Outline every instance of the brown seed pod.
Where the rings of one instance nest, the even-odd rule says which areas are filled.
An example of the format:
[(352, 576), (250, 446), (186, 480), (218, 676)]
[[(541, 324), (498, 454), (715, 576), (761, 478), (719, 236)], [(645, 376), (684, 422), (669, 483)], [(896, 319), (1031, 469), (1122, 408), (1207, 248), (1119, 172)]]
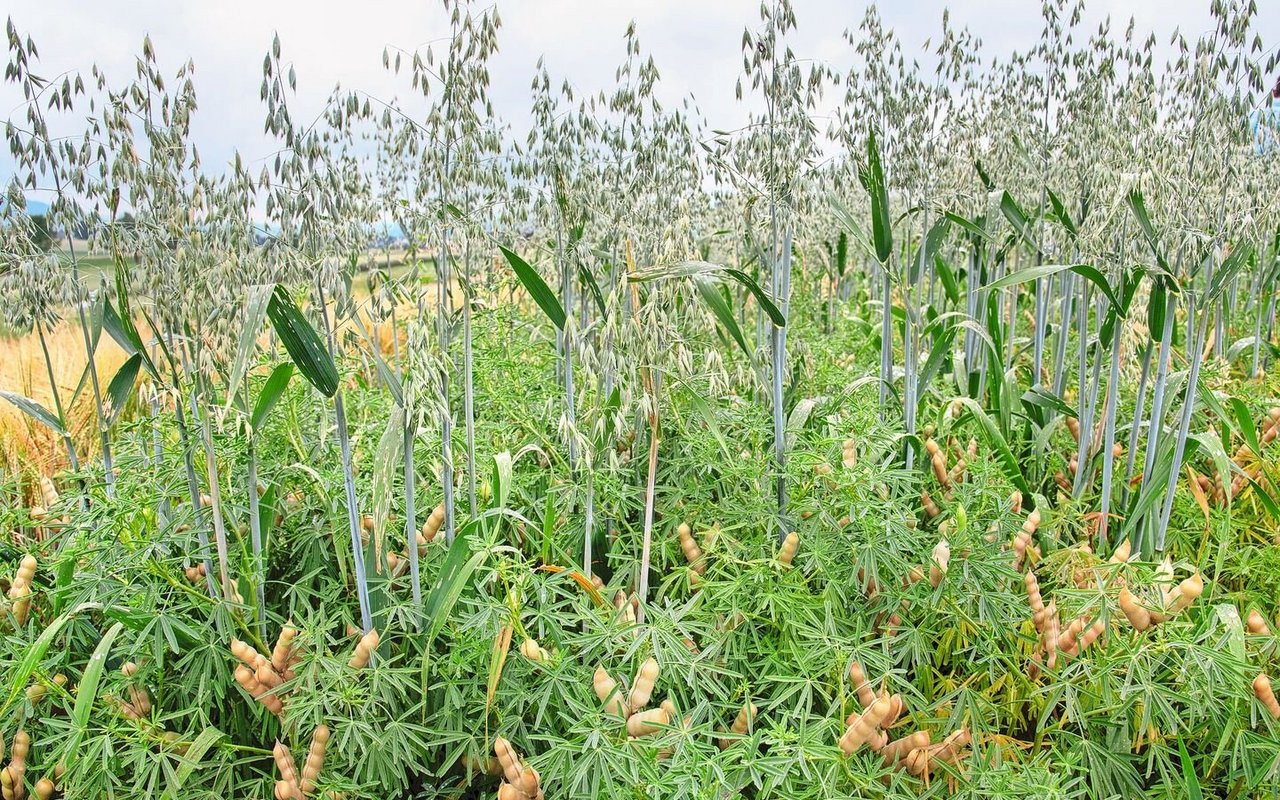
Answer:
[(942, 512), (937, 505), (930, 494), (927, 490), (921, 490), (921, 499), (924, 510), (927, 516), (931, 519), (936, 517)]
[(297, 629), (293, 627), (291, 623), (286, 623), (282, 628), (276, 643), (273, 649), (270, 661), (271, 665), (277, 673), (284, 675), (292, 664), (294, 660), (293, 649), (293, 642), (297, 634)]
[(1120, 608), (1132, 626), (1140, 632), (1147, 630), (1152, 624), (1152, 614), (1139, 604), (1127, 587), (1121, 589), (1118, 598)]
[(843, 753), (849, 755), (855, 752), (864, 744), (869, 742), (877, 733), (881, 722), (889, 709), (889, 700), (885, 698), (878, 698), (850, 723), (839, 741), (839, 745)]
[(638, 737), (649, 735), (659, 732), (661, 726), (669, 725), (670, 719), (668, 711), (662, 707), (636, 712), (627, 717), (627, 732), (629, 736)]
[(352, 656), (348, 662), (348, 666), (353, 669), (362, 669), (367, 666), (373, 653), (378, 646), (380, 639), (377, 629), (372, 629), (358, 641)]
[(860, 662), (855, 660), (850, 664), (849, 673), (854, 690), (863, 708), (867, 709), (875, 702), (876, 696), (873, 690)]
[(1255, 609), (1251, 609), (1246, 620), (1246, 626), (1250, 633), (1256, 635), (1269, 636), (1271, 631), (1265, 618)]
[(686, 559), (695, 571), (700, 574), (704, 572), (706, 567), (702, 560), (702, 552), (693, 538), (690, 526), (686, 523), (681, 523), (676, 530), (682, 551)]
[(424, 522), (422, 528), (422, 538), (427, 543), (432, 542), (438, 534), (444, 524), (445, 518), (445, 509), (443, 504), (439, 504), (434, 508), (429, 516)]
[(36, 797), (40, 800), (50, 800), (53, 796), (56, 790), (55, 785), (51, 779), (47, 777), (42, 777), (36, 784), (34, 789)]
[(292, 755), (282, 743), (277, 741), (273, 748), (273, 755), (277, 769), (281, 776), (281, 780), (276, 783), (275, 794), (278, 800), (302, 800), (303, 795), (300, 789), (296, 765)]
[(1280, 704), (1273, 691), (1270, 679), (1265, 673), (1259, 673), (1252, 684), (1255, 695), (1274, 718), (1280, 719)]
[(550, 654), (540, 646), (537, 642), (532, 639), (525, 639), (520, 646), (520, 651), (523, 656), (532, 661), (537, 662), (544, 662), (550, 660)]
[(1203, 593), (1204, 583), (1199, 573), (1195, 573), (1176, 586), (1170, 595), (1166, 598), (1170, 613), (1179, 613), (1188, 607)]
[(882, 763), (886, 766), (900, 766), (900, 762), (913, 750), (926, 747), (930, 744), (930, 736), (928, 732), (921, 730), (890, 742), (881, 749)]
[(624, 717), (628, 715), (628, 710), (625, 706), (625, 702), (619, 689), (617, 681), (601, 666), (597, 666), (593, 679), (593, 688), (600, 701), (604, 706), (606, 713), (619, 717)]
[(786, 566), (790, 566), (798, 549), (799, 543), (799, 536), (795, 531), (787, 534), (779, 550), (777, 558), (780, 564)]
[(650, 657), (643, 662), (638, 671), (627, 699), (627, 707), (634, 712), (644, 708), (648, 705), (655, 685), (660, 673), (658, 662), (654, 658)]
[(299, 787), (304, 797), (314, 794), (323, 765), (327, 744), (330, 738), (330, 731), (328, 727), (322, 724), (315, 728), (301, 775), (301, 780)]
[(508, 740), (500, 736), (495, 738), (494, 747), (495, 754), (502, 768), (503, 774), (509, 783), (518, 785), (522, 781), (523, 771), (519, 756)]
[(933, 587), (937, 588), (948, 571), (951, 548), (946, 538), (940, 540), (933, 550), (931, 556), (932, 561), (930, 565), (930, 582)]
[(842, 465), (847, 469), (852, 469), (856, 466), (857, 462), (856, 444), (853, 439), (845, 439), (842, 445)]

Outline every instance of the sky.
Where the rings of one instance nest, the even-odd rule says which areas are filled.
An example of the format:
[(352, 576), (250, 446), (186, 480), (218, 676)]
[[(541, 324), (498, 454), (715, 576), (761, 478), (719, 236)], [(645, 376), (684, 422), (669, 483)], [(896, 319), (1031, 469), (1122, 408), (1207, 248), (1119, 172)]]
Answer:
[[(22, 34), (32, 36), (41, 54), (39, 75), (50, 76), (98, 65), (117, 83), (129, 79), (144, 36), (149, 33), (164, 71), (171, 75), (187, 57), (194, 59), (199, 107), (192, 133), (207, 170), (228, 162), (237, 148), (250, 164), (274, 151), (262, 132), (263, 107), (258, 98), (263, 57), (278, 31), (285, 61), (294, 63), (297, 75), (296, 119), (315, 114), (336, 83), (385, 99), (412, 94), (407, 75), (395, 76), (382, 68), (383, 47), (413, 50), (448, 34), (438, 0), (117, 0), (110, 2), (80, 0), (18, 0), (8, 12)], [(498, 114), (519, 132), (527, 129), (531, 78), (538, 58), (545, 55), (553, 79), (569, 78), (581, 92), (611, 88), (616, 65), (624, 58), (623, 34), (629, 21), (635, 20), (643, 48), (654, 56), (662, 77), (658, 95), (670, 105), (692, 93), (712, 128), (734, 128), (744, 121), (746, 112), (733, 93), (741, 67), (740, 44), (743, 29), (758, 27), (758, 0), (497, 0), (503, 23), (499, 52), (492, 64), (492, 98)], [(919, 53), (926, 39), (939, 31), (943, 11), (950, 5), (952, 25), (966, 26), (982, 39), (987, 58), (1031, 46), (1041, 31), (1040, 0), (890, 0), (879, 4), (884, 23), (898, 34), (908, 55)], [(799, 26), (792, 40), (798, 57), (823, 60), (840, 68), (852, 58), (843, 31), (857, 28), (867, 4), (858, 0), (793, 0)], [(1177, 26), (1191, 39), (1210, 28), (1209, 0), (1086, 0), (1087, 31), (1109, 14), (1118, 33), (1134, 15), (1139, 31), (1153, 30), (1163, 43)], [(21, 94), (13, 84), (0, 84), (0, 118), (20, 118)], [(1262, 13), (1258, 26), (1268, 47), (1280, 42), (1280, 10)], [(15, 166), (6, 148), (0, 154), (0, 179), (8, 180)]]

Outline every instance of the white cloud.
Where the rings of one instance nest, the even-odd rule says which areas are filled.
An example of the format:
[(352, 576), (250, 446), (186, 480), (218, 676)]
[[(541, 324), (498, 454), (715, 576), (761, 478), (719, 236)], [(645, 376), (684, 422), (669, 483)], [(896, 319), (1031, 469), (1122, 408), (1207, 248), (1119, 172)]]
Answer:
[[(193, 133), (208, 167), (227, 161), (237, 146), (247, 158), (263, 157), (272, 150), (261, 134), (263, 108), (258, 99), (262, 58), (279, 30), (286, 58), (297, 65), (299, 117), (315, 113), (336, 82), (386, 99), (410, 93), (407, 77), (390, 75), (381, 67), (381, 52), (387, 44), (411, 50), (448, 33), (443, 12), (432, 0), (223, 0), (217, 3), (134, 0), (128, 4), (86, 3), (81, 0), (44, 0), (14, 9), (14, 23), (34, 38), (41, 52), (41, 74), (51, 75), (97, 63), (117, 82), (129, 78), (144, 35), (149, 33), (162, 63), (170, 73), (188, 56), (195, 60), (199, 107)], [(745, 116), (732, 91), (740, 69), (740, 39), (743, 28), (757, 25), (757, 0), (501, 0), (501, 49), (493, 65), (492, 97), (499, 114), (522, 130), (528, 113), (530, 81), (536, 59), (543, 54), (554, 77), (568, 77), (582, 92), (611, 87), (615, 68), (624, 55), (622, 35), (629, 20), (635, 19), (643, 47), (654, 55), (662, 76), (661, 97), (670, 104), (692, 92), (712, 127), (734, 127)], [(983, 39), (988, 56), (1031, 45), (1040, 31), (1039, 3), (1031, 0), (976, 0), (952, 5), (952, 23), (969, 27)], [(794, 48), (799, 55), (842, 65), (851, 55), (841, 33), (857, 27), (866, 4), (836, 0), (794, 0), (799, 22)], [(1139, 30), (1154, 29), (1163, 43), (1176, 25), (1193, 35), (1209, 28), (1208, 0), (1087, 0), (1090, 33), (1105, 14), (1112, 14), (1118, 32), (1134, 14)], [(906, 0), (881, 4), (885, 24), (896, 31), (910, 57), (940, 26), (944, 0)], [(10, 116), (22, 99), (15, 86), (0, 84), (0, 116)], [(1273, 16), (1259, 20), (1265, 41), (1280, 42), (1280, 20)], [(11, 173), (13, 165), (6, 151), (0, 158), (0, 178)]]

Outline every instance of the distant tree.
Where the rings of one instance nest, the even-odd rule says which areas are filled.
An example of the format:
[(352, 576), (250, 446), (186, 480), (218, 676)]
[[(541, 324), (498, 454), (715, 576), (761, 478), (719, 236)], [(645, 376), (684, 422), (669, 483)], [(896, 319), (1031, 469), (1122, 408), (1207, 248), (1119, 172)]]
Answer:
[(35, 215), (31, 217), (32, 229), (32, 238), (35, 245), (42, 251), (47, 252), (52, 249), (55, 243), (55, 239), (53, 229), (47, 215)]

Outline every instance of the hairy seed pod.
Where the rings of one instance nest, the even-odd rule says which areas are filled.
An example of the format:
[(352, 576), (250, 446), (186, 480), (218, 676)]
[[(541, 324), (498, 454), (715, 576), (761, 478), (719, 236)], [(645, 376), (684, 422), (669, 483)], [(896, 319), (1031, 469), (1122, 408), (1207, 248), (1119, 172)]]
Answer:
[(944, 538), (938, 542), (932, 552), (932, 562), (930, 566), (930, 582), (933, 587), (937, 588), (948, 571), (951, 549), (948, 541)]
[(757, 714), (757, 708), (754, 703), (747, 702), (739, 711), (731, 727), (733, 733), (741, 735), (747, 733), (752, 722), (755, 718)]
[(1130, 623), (1137, 631), (1142, 632), (1148, 629), (1153, 624), (1152, 615), (1136, 601), (1131, 592), (1126, 588), (1121, 588), (1118, 598), (1120, 608)]
[(1111, 563), (1118, 564), (1126, 563), (1129, 559), (1131, 554), (1131, 543), (1127, 539), (1116, 547), (1110, 559)]
[(330, 737), (330, 730), (326, 725), (320, 724), (314, 731), (301, 775), (301, 780), (299, 786), (304, 798), (314, 793), (323, 765), (326, 747)]
[(924, 510), (927, 516), (931, 519), (936, 517), (942, 512), (937, 505), (930, 494), (927, 490), (921, 490), (921, 499)]
[(677, 533), (682, 551), (687, 561), (697, 573), (705, 572), (705, 566), (702, 562), (702, 552), (693, 538), (690, 526), (686, 523), (682, 523), (678, 526)]
[(523, 656), (532, 661), (537, 662), (544, 662), (550, 659), (549, 653), (540, 646), (537, 642), (532, 639), (525, 639), (520, 646), (520, 651)]
[(913, 750), (929, 746), (930, 736), (928, 732), (921, 730), (890, 742), (881, 750), (882, 762), (885, 766), (892, 766), (897, 765)]
[(899, 719), (905, 711), (905, 702), (899, 693), (888, 697), (889, 704), (887, 712), (881, 721), (880, 726), (886, 729), (892, 727)]
[(368, 665), (372, 654), (378, 646), (380, 639), (376, 629), (372, 629), (358, 641), (352, 656), (348, 662), (348, 666), (353, 669), (362, 669)]
[(661, 726), (667, 726), (670, 721), (669, 713), (665, 708), (659, 707), (658, 708), (635, 712), (627, 718), (627, 732), (629, 736), (638, 737), (649, 735), (659, 732)]
[(504, 776), (509, 783), (519, 785), (522, 779), (523, 771), (518, 754), (508, 740), (500, 736), (495, 738), (494, 747), (495, 754), (502, 768)]
[(1250, 633), (1256, 635), (1269, 636), (1271, 632), (1266, 620), (1256, 609), (1252, 609), (1247, 617), (1246, 626)]
[(658, 662), (654, 658), (650, 657), (643, 662), (638, 671), (627, 699), (627, 707), (634, 712), (644, 708), (648, 705), (655, 685), (660, 673)]
[(1085, 629), (1081, 637), (1078, 649), (1082, 652), (1087, 649), (1105, 633), (1106, 627), (1102, 620), (1099, 618), (1092, 623), (1089, 627)]
[(287, 622), (282, 628), (272, 652), (270, 662), (275, 671), (283, 675), (291, 664), (292, 658), (293, 641), (297, 634), (297, 629)]
[(850, 678), (859, 701), (865, 710), (875, 701), (876, 696), (860, 662), (855, 660), (851, 663), (849, 670)]
[(617, 682), (602, 666), (598, 666), (595, 671), (593, 679), (593, 688), (600, 701), (604, 706), (605, 713), (622, 718), (628, 715)]
[(434, 508), (429, 516), (424, 522), (422, 528), (422, 538), (428, 543), (432, 542), (438, 534), (442, 527), (445, 519), (445, 509), (443, 504), (439, 504)]
[(1203, 593), (1204, 585), (1202, 577), (1197, 573), (1184, 580), (1174, 589), (1169, 606), (1170, 613), (1179, 613), (1187, 608)]
[(503, 782), (499, 787), (497, 794), (498, 800), (529, 800), (520, 789), (511, 783)]
[(787, 534), (777, 556), (779, 563), (785, 566), (790, 566), (798, 549), (799, 543), (799, 534), (792, 532)]
[(853, 439), (846, 439), (842, 445), (842, 464), (847, 469), (852, 469), (856, 466), (857, 462), (856, 444)]
[(54, 795), (56, 788), (52, 780), (47, 777), (45, 777), (36, 782), (34, 789), (36, 797), (40, 800), (50, 800)]
[(1280, 701), (1275, 697), (1270, 679), (1265, 673), (1260, 673), (1251, 684), (1255, 695), (1274, 718), (1280, 719)]
[(1060, 633), (1060, 622), (1055, 600), (1051, 600), (1046, 610), (1046, 624), (1043, 639), (1046, 652), (1046, 667), (1051, 670), (1055, 668), (1057, 662), (1058, 644)]
[(888, 709), (889, 700), (878, 698), (850, 723), (839, 741), (839, 745), (844, 755), (850, 755), (855, 752), (875, 735)]
[(1033, 571), (1028, 570), (1024, 577), (1024, 581), (1028, 597), (1029, 604), (1033, 613), (1033, 622), (1038, 632), (1043, 632), (1045, 607), (1037, 578)]

